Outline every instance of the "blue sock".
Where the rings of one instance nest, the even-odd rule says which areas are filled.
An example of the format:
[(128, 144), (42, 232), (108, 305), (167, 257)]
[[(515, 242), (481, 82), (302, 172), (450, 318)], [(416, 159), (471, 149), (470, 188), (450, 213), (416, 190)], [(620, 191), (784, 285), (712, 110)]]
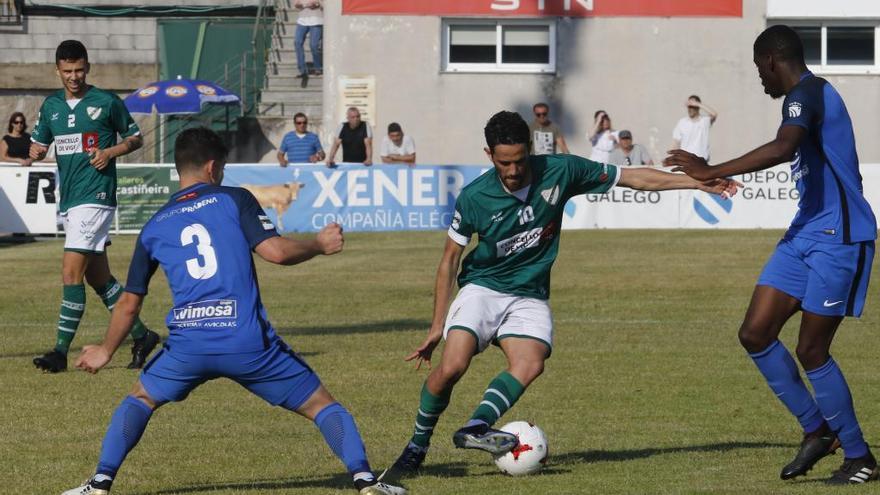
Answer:
[(837, 433), (845, 454), (845, 458), (857, 458), (868, 454), (868, 447), (864, 440), (863, 435), (855, 414), (851, 394), (842, 372), (832, 357), (825, 364), (818, 368), (807, 372), (807, 376), (815, 390), (816, 398), (823, 415), (833, 431)]
[(819, 429), (824, 422), (821, 411), (800, 376), (796, 362), (781, 342), (777, 340), (763, 351), (749, 355), (765, 378), (772, 390), (794, 416), (796, 416), (805, 433), (810, 433)]
[(96, 474), (103, 475), (114, 478), (122, 463), (127, 455), (139, 441), (149, 421), (152, 414), (150, 407), (132, 396), (127, 396), (117, 408), (113, 415), (103, 442)]
[(320, 411), (314, 421), (321, 432), (326, 442), (336, 455), (345, 465), (350, 474), (368, 473), (372, 474), (366, 455), (365, 448), (353, 418), (343, 406), (334, 402)]

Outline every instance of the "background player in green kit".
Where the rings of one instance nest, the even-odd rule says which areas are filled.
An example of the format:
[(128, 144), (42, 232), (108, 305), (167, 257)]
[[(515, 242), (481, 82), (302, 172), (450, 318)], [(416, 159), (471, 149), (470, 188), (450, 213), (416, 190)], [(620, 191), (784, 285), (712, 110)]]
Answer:
[[(578, 194), (608, 192), (614, 185), (643, 190), (696, 189), (729, 196), (737, 191), (737, 182), (721, 179), (702, 183), (685, 176), (644, 168), (620, 168), (571, 155), (529, 156), (529, 127), (518, 113), (503, 111), (494, 115), (485, 126), (486, 154), (495, 166), (463, 189), (457, 201), (444, 251), (436, 276), (433, 321), (426, 340), (405, 359), (430, 364), (432, 353), (442, 338), (447, 339), (440, 365), (431, 371), (422, 389), (413, 436), (394, 466), (396, 472), (415, 472), (424, 460), (435, 425), (448, 404), (453, 387), (468, 369), (471, 359), (491, 343), (497, 344), (507, 357), (509, 367), (490, 382), (470, 421), (453, 435), (455, 447), (480, 449), (499, 455), (516, 447), (516, 436), (491, 428), (541, 373), (552, 349), (553, 323), (548, 303), (551, 267), (557, 255), (562, 217), (566, 201)], [(462, 254), (472, 235), (478, 235), (478, 244), (466, 257), (458, 277), (460, 291), (450, 306), (449, 302)]]
[[(84, 280), (92, 286), (108, 309), (112, 310), (123, 289), (110, 272), (105, 246), (109, 244), (109, 231), (113, 221), (116, 204), (116, 174), (115, 159), (141, 147), (140, 130), (118, 96), (87, 84), (85, 80), (90, 68), (86, 47), (77, 40), (65, 40), (56, 49), (56, 70), (64, 88), (47, 97), (43, 104), (32, 137), (30, 155), (35, 161), (44, 159), (50, 145), (54, 140), (61, 187), (60, 206), (66, 236), (62, 265), (63, 295), (57, 329), (57, 340), (54, 349), (32, 360), (37, 367), (49, 372), (60, 372), (67, 368), (67, 354), (85, 309), (86, 298)], [(159, 341), (159, 336), (145, 327), (138, 318), (132, 331), (133, 342), (131, 368), (140, 368), (149, 354)], [(117, 145), (117, 133), (124, 139)]]

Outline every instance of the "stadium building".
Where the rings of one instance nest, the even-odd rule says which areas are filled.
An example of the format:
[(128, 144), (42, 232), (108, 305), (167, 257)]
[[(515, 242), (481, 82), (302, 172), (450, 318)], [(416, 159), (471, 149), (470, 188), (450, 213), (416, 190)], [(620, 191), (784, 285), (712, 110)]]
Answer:
[[(236, 161), (274, 161), (275, 149), (297, 110), (306, 112), (327, 148), (347, 106), (359, 105), (379, 140), (390, 122), (398, 122), (416, 141), (421, 163), (483, 163), (481, 128), (490, 114), (501, 108), (516, 109), (530, 119), (532, 103), (544, 101), (551, 105), (551, 118), (562, 127), (572, 153), (589, 154), (588, 132), (596, 110), (607, 110), (616, 129), (629, 129), (658, 161), (671, 144), (673, 126), (685, 114), (684, 101), (693, 93), (721, 114), (711, 133), (712, 161), (733, 157), (773, 137), (780, 118), (780, 106), (763, 94), (752, 60), (751, 45), (756, 35), (771, 23), (789, 23), (801, 31), (812, 69), (835, 84), (847, 102), (854, 122), (862, 163), (880, 163), (877, 117), (878, 99), (880, 3), (872, 0), (722, 0), (654, 2), (650, 0), (446, 0), (427, 2), (407, 0), (342, 0), (325, 2), (324, 77), (313, 78), (307, 89), (299, 89), (294, 61), (292, 0), (197, 0), (182, 8), (165, 1), (115, 0), (112, 5), (85, 0), (39, 2), (3, 2), (0, 32), (0, 117), (21, 109), (33, 124), (39, 102), (59, 85), (52, 66), (55, 46), (65, 38), (80, 38), (88, 47), (95, 66), (89, 82), (125, 94), (152, 80), (181, 76), (211, 79), (244, 96), (245, 104), (231, 114), (215, 110), (200, 118), (228, 134)], [(138, 118), (149, 137), (143, 152), (128, 161), (158, 161), (160, 135), (168, 140), (187, 120), (166, 119), (163, 129), (155, 116)], [(171, 147), (161, 150), (167, 162)]]

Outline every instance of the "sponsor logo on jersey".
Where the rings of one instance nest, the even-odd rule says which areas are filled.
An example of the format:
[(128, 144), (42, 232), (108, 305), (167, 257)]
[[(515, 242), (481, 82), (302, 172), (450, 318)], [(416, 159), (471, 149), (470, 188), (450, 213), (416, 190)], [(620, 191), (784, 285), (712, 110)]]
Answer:
[(237, 301), (233, 299), (214, 299), (195, 302), (179, 307), (172, 309), (172, 324), (187, 326), (185, 325), (207, 320), (226, 319), (233, 319), (237, 318)]
[(98, 133), (83, 133), (82, 144), (83, 142), (83, 151), (87, 153), (91, 153), (99, 149), (98, 140)]
[(59, 113), (53, 113), (51, 116), (51, 121), (54, 121), (58, 119), (59, 115)]
[(199, 84), (201, 85), (196, 85), (196, 88), (198, 92), (204, 95), (214, 95), (216, 94), (216, 90), (212, 87), (207, 85), (203, 85)]
[(187, 206), (181, 206), (165, 212), (155, 217), (155, 221), (159, 222), (177, 215), (185, 213), (193, 213), (204, 207), (218, 203), (217, 197), (211, 196)]
[(502, 221), (504, 217), (503, 215), (503, 211), (496, 213), (492, 215), (490, 219), (490, 223), (494, 223)]
[(166, 95), (173, 98), (177, 98), (185, 96), (188, 92), (187, 88), (183, 86), (177, 85), (169, 86), (165, 91)]
[(544, 227), (536, 227), (536, 228), (520, 233), (496, 243), (496, 255), (499, 257), (504, 257), (512, 255), (524, 250), (538, 245), (542, 237), (544, 231)]
[(102, 108), (100, 107), (87, 107), (86, 111), (88, 115), (92, 120), (96, 120), (100, 116), (102, 112)]
[(556, 185), (551, 188), (546, 189), (541, 192), (541, 196), (546, 202), (552, 206), (556, 205), (559, 199), (560, 195), (560, 189), (558, 185)]
[(138, 97), (142, 98), (146, 98), (156, 94), (160, 89), (156, 86), (148, 86), (138, 91)]
[(275, 229), (275, 227), (269, 218), (265, 215), (259, 215), (258, 217), (265, 231), (266, 230), (271, 230)]
[(60, 156), (73, 154), (82, 152), (83, 146), (83, 134), (78, 133), (76, 134), (72, 134), (55, 136), (56, 155)]
[(800, 116), (802, 112), (802, 104), (798, 102), (790, 102), (787, 109), (788, 110), (788, 114), (790, 118), (796, 118)]

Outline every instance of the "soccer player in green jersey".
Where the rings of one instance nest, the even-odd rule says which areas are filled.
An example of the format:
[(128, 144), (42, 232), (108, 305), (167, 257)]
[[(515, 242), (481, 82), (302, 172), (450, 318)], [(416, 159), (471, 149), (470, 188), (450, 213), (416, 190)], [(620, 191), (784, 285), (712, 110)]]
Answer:
[[(438, 366), (432, 369), (422, 389), (413, 436), (393, 467), (397, 473), (417, 471), (424, 460), (434, 428), (448, 404), (454, 384), (465, 374), (473, 357), (494, 342), (507, 357), (508, 367), (491, 381), (469, 422), (453, 435), (455, 447), (480, 449), (498, 455), (516, 448), (517, 437), (490, 427), (517, 402), (529, 385), (541, 374), (552, 349), (553, 323), (548, 303), (551, 267), (557, 255), (562, 217), (566, 202), (575, 195), (608, 192), (614, 185), (644, 190), (695, 189), (728, 196), (736, 193), (738, 183), (724, 178), (701, 183), (686, 176), (647, 168), (620, 168), (571, 155), (529, 155), (529, 127), (518, 113), (503, 111), (492, 116), (485, 128), (486, 154), (495, 166), (465, 187), (458, 198), (436, 279), (432, 324), (426, 339), (404, 359), (430, 365), (433, 351), (443, 337), (447, 341)], [(463, 251), (475, 233), (479, 244), (466, 256), (458, 276), (459, 292), (450, 306), (450, 298)]]
[[(140, 130), (118, 96), (87, 84), (86, 77), (90, 69), (86, 48), (80, 41), (66, 39), (56, 49), (56, 71), (64, 88), (47, 97), (42, 106), (31, 139), (30, 157), (36, 161), (45, 158), (49, 146), (54, 140), (60, 181), (60, 207), (66, 236), (62, 264), (63, 294), (54, 349), (32, 360), (37, 368), (53, 373), (66, 370), (67, 355), (85, 309), (86, 296), (84, 280), (96, 291), (107, 308), (111, 311), (123, 290), (110, 271), (105, 248), (109, 243), (109, 231), (113, 222), (116, 203), (116, 174), (115, 159), (141, 147)], [(131, 332), (134, 340), (129, 368), (141, 368), (148, 355), (159, 342), (159, 335), (147, 329), (139, 319)], [(117, 145), (117, 133), (124, 139)]]

